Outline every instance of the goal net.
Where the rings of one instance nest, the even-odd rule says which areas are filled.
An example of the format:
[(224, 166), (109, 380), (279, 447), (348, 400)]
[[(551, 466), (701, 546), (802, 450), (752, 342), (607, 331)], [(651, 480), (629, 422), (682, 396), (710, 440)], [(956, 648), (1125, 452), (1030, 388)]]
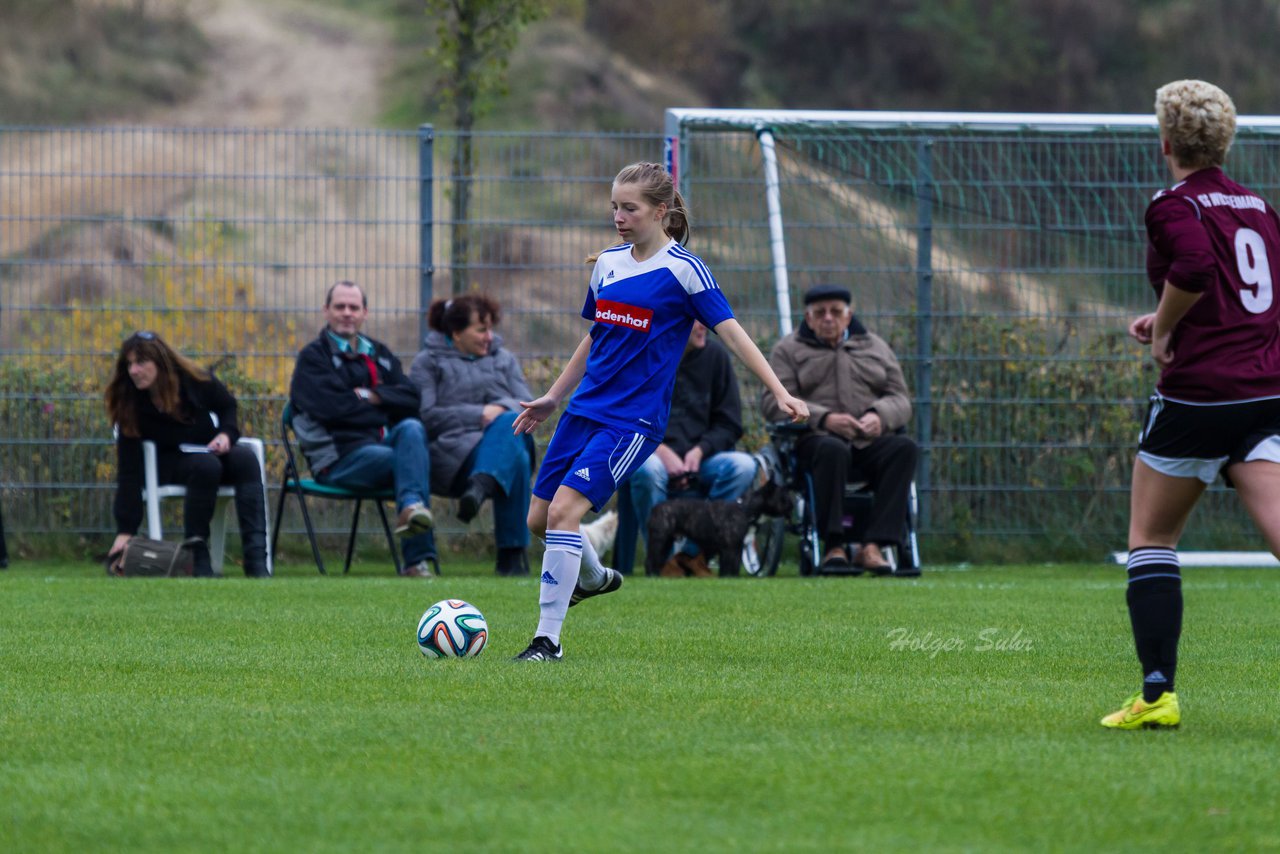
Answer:
[[(766, 349), (799, 318), (801, 293), (817, 282), (849, 285), (864, 325), (889, 341), (903, 363), (916, 407), (911, 429), (921, 446), (922, 533), (938, 558), (1079, 559), (1110, 554), (1126, 537), (1129, 476), (1138, 429), (1157, 373), (1125, 331), (1130, 319), (1155, 305), (1146, 277), (1143, 213), (1152, 192), (1171, 183), (1159, 149), (1153, 116), (670, 109), (666, 115), (667, 157), (693, 213), (695, 250), (712, 264), (738, 313)], [(1280, 199), (1280, 118), (1242, 117), (1227, 169), (1233, 177), (1270, 198)], [(1218, 550), (1256, 547), (1260, 540), (1234, 496), (1219, 484), (1203, 498), (1183, 547)]]

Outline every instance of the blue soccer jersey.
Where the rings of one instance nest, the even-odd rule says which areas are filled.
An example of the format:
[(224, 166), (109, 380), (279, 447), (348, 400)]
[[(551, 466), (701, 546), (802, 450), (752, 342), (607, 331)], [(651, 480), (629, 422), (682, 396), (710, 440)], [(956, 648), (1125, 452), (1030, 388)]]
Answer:
[(703, 261), (673, 240), (645, 262), (635, 262), (629, 243), (608, 249), (599, 256), (593, 271), (582, 315), (594, 322), (585, 374), (566, 411), (607, 424), (634, 431), (660, 442), (665, 434), (676, 373), (695, 319), (711, 328), (734, 315), (720, 288)]

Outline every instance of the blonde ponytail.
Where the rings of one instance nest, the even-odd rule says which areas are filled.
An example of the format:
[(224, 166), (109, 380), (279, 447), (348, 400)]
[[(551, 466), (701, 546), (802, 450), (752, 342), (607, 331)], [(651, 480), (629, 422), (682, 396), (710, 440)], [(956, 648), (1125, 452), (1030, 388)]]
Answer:
[[(691, 232), (689, 211), (684, 199), (675, 186), (672, 176), (661, 164), (641, 161), (624, 167), (614, 179), (614, 184), (634, 184), (638, 186), (645, 201), (654, 206), (665, 205), (667, 210), (662, 223), (664, 233), (682, 245), (687, 245)], [(585, 261), (589, 264), (594, 263), (604, 249), (589, 256)], [(612, 246), (623, 245), (618, 242)]]

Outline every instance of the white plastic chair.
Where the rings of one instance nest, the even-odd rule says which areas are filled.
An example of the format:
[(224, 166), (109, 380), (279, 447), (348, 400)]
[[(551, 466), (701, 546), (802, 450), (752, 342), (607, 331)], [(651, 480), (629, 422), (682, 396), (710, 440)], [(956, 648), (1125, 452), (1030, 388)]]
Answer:
[[(154, 442), (146, 440), (142, 441), (144, 468), (144, 480), (143, 499), (145, 505), (148, 537), (158, 540), (163, 539), (160, 502), (164, 498), (185, 498), (186, 490), (185, 486), (169, 484), (160, 485), (158, 481), (157, 449)], [(211, 522), (209, 548), (212, 567), (216, 574), (220, 574), (225, 555), (225, 544), (227, 525), (227, 505), (234, 496), (234, 486), (219, 486), (213, 518)], [(266, 531), (270, 530), (267, 507), (265, 453), (262, 439), (243, 437), (236, 443), (249, 446), (258, 458), (262, 479), (264, 518), (263, 522), (264, 540)], [(272, 572), (271, 543), (266, 544), (268, 572)]]

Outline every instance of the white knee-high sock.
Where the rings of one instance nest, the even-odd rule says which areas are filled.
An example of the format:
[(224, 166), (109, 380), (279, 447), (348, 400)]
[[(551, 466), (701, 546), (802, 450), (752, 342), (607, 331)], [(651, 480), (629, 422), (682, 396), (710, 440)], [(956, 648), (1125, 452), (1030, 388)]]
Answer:
[(579, 585), (588, 590), (596, 590), (603, 586), (607, 579), (607, 573), (584, 528), (580, 526), (582, 553), (582, 559), (580, 572)]
[(583, 547), (583, 536), (577, 531), (563, 531), (547, 530), (545, 540), (547, 545), (543, 560), (540, 581), (540, 617), (536, 635), (548, 637), (554, 644), (559, 645), (561, 630), (573, 592), (579, 578)]

